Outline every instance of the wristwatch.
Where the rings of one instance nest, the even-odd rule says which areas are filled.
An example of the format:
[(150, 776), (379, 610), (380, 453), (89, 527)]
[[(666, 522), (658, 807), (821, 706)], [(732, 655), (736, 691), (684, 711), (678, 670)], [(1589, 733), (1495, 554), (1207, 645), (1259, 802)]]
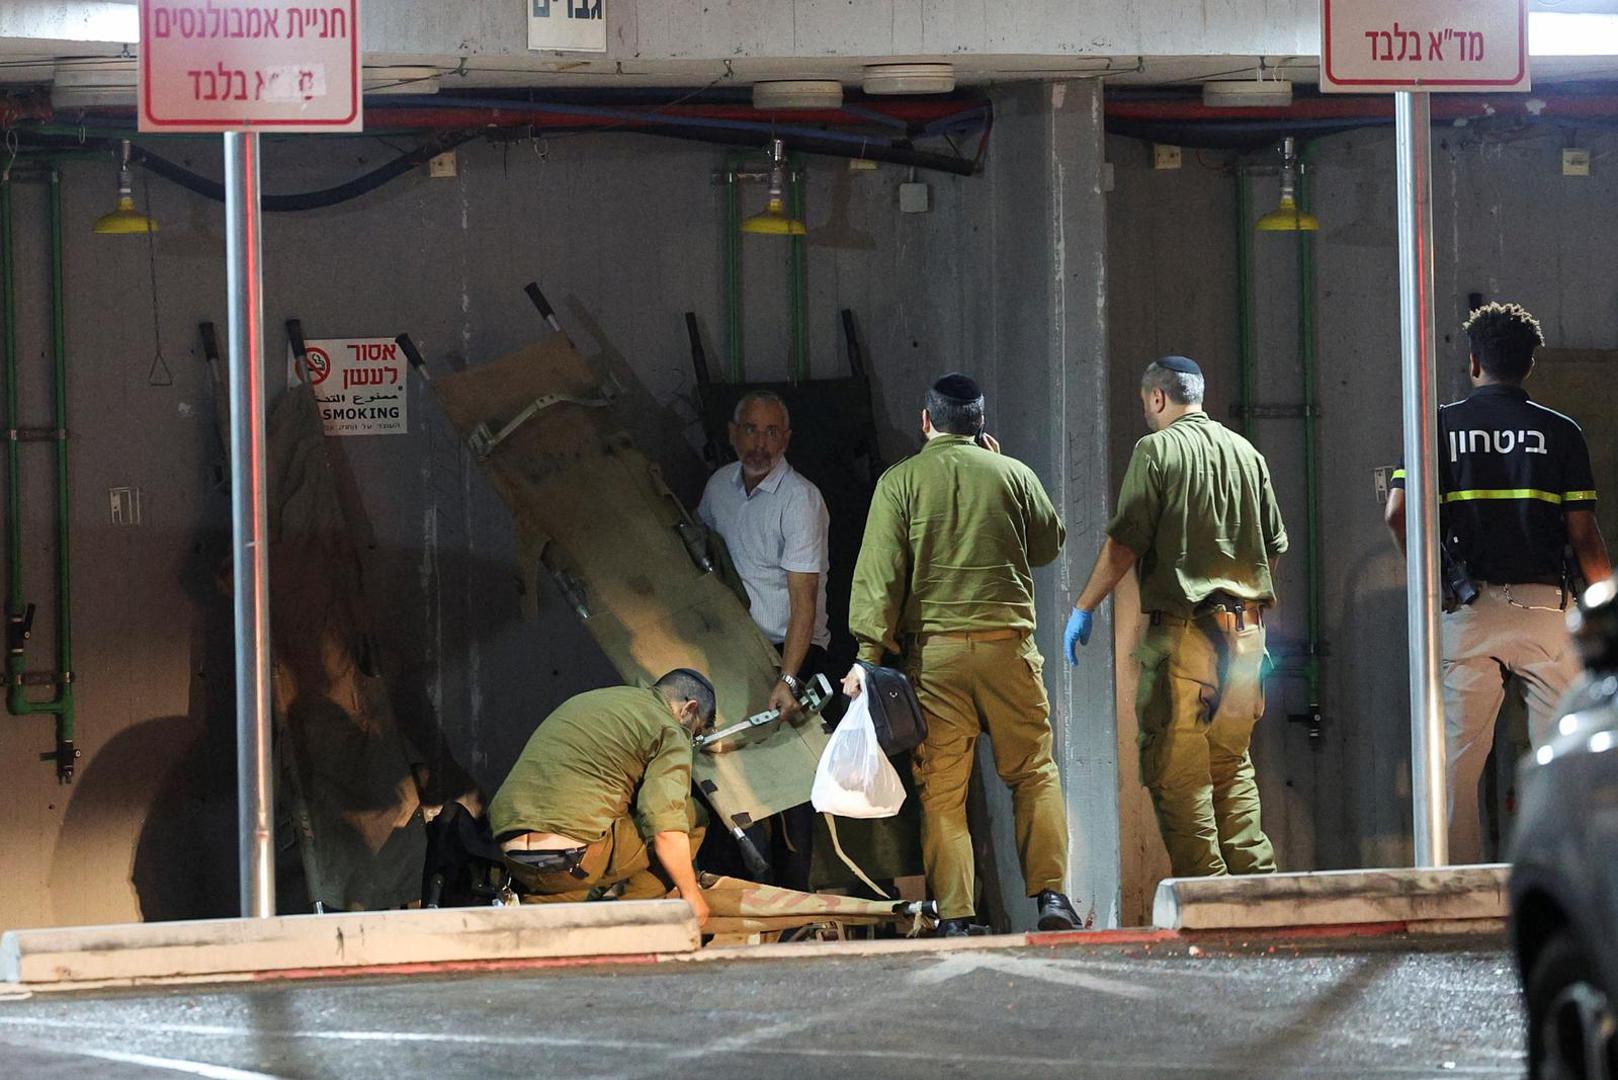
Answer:
[(795, 696), (801, 694), (803, 690), (803, 682), (796, 676), (786, 672), (782, 672), (778, 681), (786, 685)]

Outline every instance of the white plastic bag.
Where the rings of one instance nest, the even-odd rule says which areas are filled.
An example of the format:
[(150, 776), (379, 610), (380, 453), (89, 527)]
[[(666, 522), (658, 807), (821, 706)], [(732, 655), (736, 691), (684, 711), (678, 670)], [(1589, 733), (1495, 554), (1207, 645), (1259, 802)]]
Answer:
[(837, 728), (833, 732), (818, 764), (813, 783), (811, 801), (815, 810), (849, 818), (884, 818), (897, 815), (906, 797), (898, 774), (880, 747), (869, 710), (864, 671), (859, 670), (862, 692), (854, 698)]

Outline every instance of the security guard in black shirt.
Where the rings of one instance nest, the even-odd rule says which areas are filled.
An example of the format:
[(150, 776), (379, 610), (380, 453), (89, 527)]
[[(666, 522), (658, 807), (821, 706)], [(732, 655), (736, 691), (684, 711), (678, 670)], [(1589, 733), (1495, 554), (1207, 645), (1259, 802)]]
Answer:
[[(1440, 408), (1438, 476), (1446, 563), (1464, 572), (1476, 589), (1447, 590), (1442, 643), (1448, 773), (1450, 860), (1458, 864), (1479, 862), (1482, 856), (1478, 785), (1490, 750), (1507, 675), (1516, 675), (1525, 686), (1532, 740), (1536, 748), (1549, 737), (1557, 701), (1580, 670), (1564, 621), (1575, 573), (1588, 582), (1608, 578), (1612, 566), (1593, 511), (1597, 497), (1586, 442), (1576, 422), (1532, 401), (1521, 385), (1532, 370), (1534, 349), (1545, 344), (1537, 321), (1519, 305), (1494, 303), (1474, 311), (1465, 325), (1470, 344), (1471, 395)], [(1395, 473), (1385, 518), (1402, 552), (1405, 546), (1403, 467)]]

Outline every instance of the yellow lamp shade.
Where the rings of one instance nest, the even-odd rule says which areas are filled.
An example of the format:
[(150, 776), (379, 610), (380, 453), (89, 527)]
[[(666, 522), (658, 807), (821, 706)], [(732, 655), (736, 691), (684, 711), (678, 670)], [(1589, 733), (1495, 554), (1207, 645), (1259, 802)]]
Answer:
[(806, 236), (807, 229), (803, 221), (789, 217), (785, 212), (783, 201), (777, 197), (771, 197), (764, 212), (748, 217), (741, 226), (743, 232), (761, 235), (792, 236)]
[(1299, 210), (1293, 197), (1289, 194), (1283, 194), (1277, 208), (1259, 218), (1254, 224), (1254, 228), (1259, 231), (1293, 232), (1298, 231), (1314, 232), (1319, 230), (1319, 220), (1313, 215)]
[(120, 235), (143, 234), (159, 231), (157, 223), (150, 218), (136, 211), (132, 198), (128, 195), (120, 195), (114, 210), (100, 217), (93, 226), (93, 233), (104, 235)]

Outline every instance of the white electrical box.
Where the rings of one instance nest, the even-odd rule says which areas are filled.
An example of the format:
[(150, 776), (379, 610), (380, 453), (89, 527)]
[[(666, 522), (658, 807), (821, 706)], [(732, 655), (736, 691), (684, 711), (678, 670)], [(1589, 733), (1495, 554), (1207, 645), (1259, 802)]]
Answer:
[(1590, 176), (1591, 156), (1589, 150), (1580, 148), (1568, 148), (1562, 150), (1562, 175), (1567, 176)]
[(450, 150), (435, 156), (429, 160), (429, 177), (434, 178), (452, 178), (457, 176), (458, 169), (456, 151)]
[(923, 182), (908, 182), (899, 184), (899, 207), (902, 213), (927, 213), (930, 208), (930, 191), (928, 185)]
[(1153, 155), (1152, 164), (1154, 170), (1176, 170), (1181, 168), (1182, 162), (1182, 152), (1180, 147), (1171, 145), (1159, 144), (1153, 144)]
[(137, 526), (141, 524), (141, 492), (139, 487), (110, 487), (109, 497), (112, 524), (118, 526)]

